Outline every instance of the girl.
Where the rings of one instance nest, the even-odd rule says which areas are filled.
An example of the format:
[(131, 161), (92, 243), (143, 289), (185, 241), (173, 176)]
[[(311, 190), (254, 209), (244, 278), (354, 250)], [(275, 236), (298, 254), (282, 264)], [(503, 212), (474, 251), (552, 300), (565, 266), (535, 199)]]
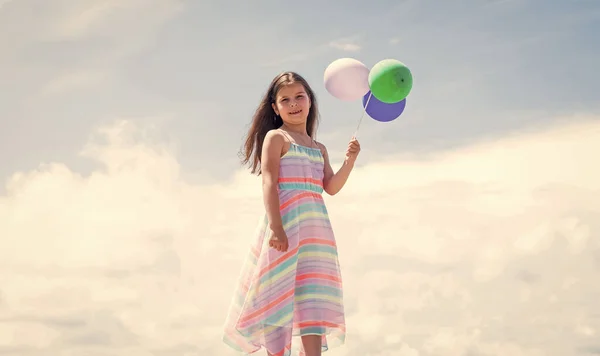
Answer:
[(326, 147), (314, 139), (319, 114), (315, 95), (305, 80), (296, 73), (286, 72), (273, 79), (253, 118), (244, 148), (244, 163), (250, 163), (252, 173), (262, 174), (263, 197), (266, 213), (243, 269), (239, 285), (226, 322), (224, 341), (238, 351), (253, 353), (264, 347), (270, 356), (286, 356), (291, 354), (291, 336), (301, 336), (301, 354), (308, 356), (320, 356), (334, 341), (340, 344), (345, 341), (345, 321), (342, 294), (342, 284), (336, 244), (322, 195), (323, 191), (331, 195), (338, 193), (346, 182), (360, 150), (359, 142), (353, 138), (348, 145), (343, 166), (335, 175), (330, 165)]

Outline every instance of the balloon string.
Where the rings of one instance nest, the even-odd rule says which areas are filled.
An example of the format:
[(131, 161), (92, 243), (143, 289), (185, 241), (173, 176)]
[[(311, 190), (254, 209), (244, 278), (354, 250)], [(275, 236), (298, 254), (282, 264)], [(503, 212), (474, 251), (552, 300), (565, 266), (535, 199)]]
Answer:
[(357, 136), (357, 134), (361, 124), (363, 118), (366, 112), (366, 110), (367, 108), (372, 95), (372, 93), (370, 93), (368, 98), (365, 104), (365, 106), (361, 116), (358, 123), (357, 127), (353, 136), (355, 139)]

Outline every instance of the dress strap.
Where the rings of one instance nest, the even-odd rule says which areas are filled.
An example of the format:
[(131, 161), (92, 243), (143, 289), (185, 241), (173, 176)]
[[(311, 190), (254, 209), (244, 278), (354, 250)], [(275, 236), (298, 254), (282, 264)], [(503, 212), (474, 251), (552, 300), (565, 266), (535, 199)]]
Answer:
[(294, 143), (294, 142), (285, 130), (279, 129), (278, 130), (283, 133), (286, 138), (290, 143)]
[[(296, 143), (286, 131), (279, 128), (278, 130), (282, 132), (286, 138), (290, 143), (298, 145), (298, 143)], [(311, 142), (310, 145), (311, 148), (315, 148), (320, 149), (312, 137), (310, 137)], [(313, 147), (313, 145), (315, 146), (317, 147)]]

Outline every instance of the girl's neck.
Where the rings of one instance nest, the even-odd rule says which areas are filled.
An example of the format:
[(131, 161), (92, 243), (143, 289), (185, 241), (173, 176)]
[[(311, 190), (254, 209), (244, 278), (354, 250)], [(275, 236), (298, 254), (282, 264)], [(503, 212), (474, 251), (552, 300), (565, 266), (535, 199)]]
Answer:
[(308, 135), (305, 124), (293, 125), (289, 125), (285, 123), (284, 122), (281, 128), (289, 132), (291, 132), (304, 136), (308, 136)]

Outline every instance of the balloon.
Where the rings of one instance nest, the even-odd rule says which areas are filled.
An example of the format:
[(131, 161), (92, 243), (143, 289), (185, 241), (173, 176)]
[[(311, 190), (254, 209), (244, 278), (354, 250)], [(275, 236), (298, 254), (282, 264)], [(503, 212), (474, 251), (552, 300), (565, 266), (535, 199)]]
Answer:
[(390, 104), (399, 102), (407, 97), (412, 88), (413, 80), (411, 72), (403, 63), (393, 59), (386, 59), (377, 63), (371, 70), (368, 78), (370, 89), (374, 96), (382, 102)]
[(351, 101), (358, 100), (369, 91), (369, 69), (361, 62), (352, 58), (341, 58), (331, 63), (326, 69), (324, 75), (324, 83), (327, 90), (330, 94), (339, 99), (346, 101)]
[(369, 91), (363, 98), (362, 102), (366, 112), (370, 117), (377, 121), (383, 122), (387, 122), (392, 121), (399, 117), (403, 112), (405, 108), (406, 104), (406, 98), (396, 103), (389, 104), (380, 101)]

